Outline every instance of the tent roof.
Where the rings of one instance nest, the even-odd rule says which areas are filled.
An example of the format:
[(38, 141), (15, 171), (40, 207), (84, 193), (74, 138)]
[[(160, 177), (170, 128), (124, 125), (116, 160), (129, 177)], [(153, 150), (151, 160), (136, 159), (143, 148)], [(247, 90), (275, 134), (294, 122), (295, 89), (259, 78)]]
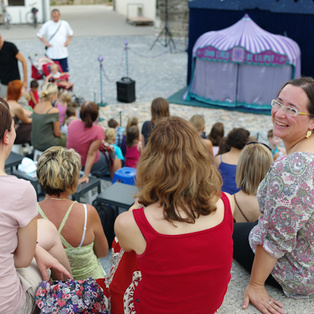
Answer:
[(225, 51), (237, 46), (241, 46), (252, 53), (258, 53), (270, 50), (280, 54), (288, 55), (288, 63), (295, 65), (300, 70), (300, 49), (297, 43), (290, 38), (270, 33), (259, 27), (246, 13), (243, 18), (233, 25), (227, 28), (217, 31), (212, 31), (205, 33), (198, 38), (193, 48), (193, 57), (196, 56), (197, 49), (208, 46), (212, 46), (220, 50)]

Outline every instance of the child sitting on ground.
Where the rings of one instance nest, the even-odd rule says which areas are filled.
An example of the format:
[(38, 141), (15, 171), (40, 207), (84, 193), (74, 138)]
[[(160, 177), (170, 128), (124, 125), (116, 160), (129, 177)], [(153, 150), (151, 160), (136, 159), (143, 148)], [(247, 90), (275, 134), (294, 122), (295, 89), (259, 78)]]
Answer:
[(60, 115), (59, 119), (60, 121), (60, 125), (63, 125), (63, 121), (65, 117), (67, 108), (69, 103), (72, 101), (72, 97), (70, 93), (66, 91), (63, 91), (60, 96), (60, 100), (57, 104), (56, 106), (59, 111), (59, 115)]
[(72, 90), (73, 88), (73, 83), (67, 81), (67, 79), (69, 76), (70, 75), (66, 72), (59, 73), (59, 66), (55, 63), (51, 65), (50, 68), (51, 73), (46, 77), (45, 82), (46, 83), (47, 83), (51, 80), (52, 80), (60, 87), (62, 87), (68, 90)]
[(108, 122), (108, 127), (110, 128), (114, 128), (116, 131), (116, 138), (115, 145), (117, 145), (121, 150), (123, 154), (124, 157), (126, 153), (126, 140), (125, 129), (122, 127), (121, 127), (119, 122), (114, 119), (110, 119)]
[(286, 153), (284, 149), (280, 147), (279, 146), (281, 142), (281, 139), (278, 137), (274, 136), (273, 131), (272, 129), (268, 131), (267, 135), (270, 147), (271, 147), (272, 151), (272, 155), (274, 160), (275, 160), (279, 157), (284, 156)]
[[(198, 114), (196, 114), (191, 117), (190, 122), (195, 128), (201, 137), (203, 136), (201, 136), (205, 129), (205, 120), (203, 116)], [(213, 156), (213, 147), (212, 142), (208, 139), (206, 139), (202, 138), (203, 142), (205, 145), (208, 152)]]
[(121, 166), (124, 166), (124, 157), (122, 153), (121, 149), (119, 146), (115, 145), (116, 137), (116, 130), (113, 128), (109, 128), (105, 130), (105, 141), (109, 144), (114, 147), (115, 152), (118, 159), (121, 160)]
[(220, 122), (216, 122), (212, 127), (210, 133), (207, 138), (208, 139), (212, 142), (213, 148), (213, 155), (215, 156), (218, 154), (220, 142), (221, 140), (224, 136), (224, 124)]
[(67, 135), (67, 132), (68, 126), (72, 120), (79, 119), (78, 114), (78, 105), (77, 103), (72, 101), (73, 102), (68, 103), (67, 107), (61, 128), (61, 132)]
[(30, 107), (32, 107), (33, 110), (36, 105), (37, 105), (39, 101), (39, 97), (38, 92), (39, 85), (37, 80), (32, 80), (30, 83), (30, 89), (28, 93), (30, 98), (28, 102)]
[(126, 136), (126, 142), (127, 146), (125, 158), (125, 166), (128, 167), (136, 168), (140, 157), (142, 145), (141, 146), (139, 130), (138, 126), (134, 125), (132, 125), (132, 126), (128, 128)]

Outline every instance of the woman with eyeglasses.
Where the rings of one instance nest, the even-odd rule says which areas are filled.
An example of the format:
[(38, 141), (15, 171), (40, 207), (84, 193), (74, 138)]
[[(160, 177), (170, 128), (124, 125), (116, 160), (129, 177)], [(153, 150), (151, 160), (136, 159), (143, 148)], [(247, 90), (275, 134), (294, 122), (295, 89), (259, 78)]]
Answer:
[(282, 303), (269, 296), (265, 288), (265, 282), (281, 288), (287, 297), (297, 298), (308, 298), (314, 295), (314, 243), (313, 239), (314, 223), (314, 79), (307, 77), (303, 77), (286, 82), (280, 90), (276, 99), (272, 101), (272, 118), (274, 135), (280, 137), (283, 141), (287, 155), (278, 159), (274, 162), (265, 178), (260, 185), (257, 193), (261, 214), (258, 224), (235, 224), (234, 233), (234, 256), (247, 270), (251, 271), (251, 278), (244, 294), (243, 309), (247, 308), (250, 302), (263, 313), (284, 313)]

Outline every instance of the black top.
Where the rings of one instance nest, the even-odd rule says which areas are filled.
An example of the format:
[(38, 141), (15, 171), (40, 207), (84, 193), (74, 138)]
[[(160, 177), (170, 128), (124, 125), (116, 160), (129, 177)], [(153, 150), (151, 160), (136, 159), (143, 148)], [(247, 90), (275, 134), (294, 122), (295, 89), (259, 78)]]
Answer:
[(148, 142), (150, 134), (151, 134), (153, 127), (154, 129), (154, 124), (150, 121), (145, 121), (142, 127), (142, 129), (141, 133), (144, 137), (144, 141), (145, 145), (146, 146)]
[(6, 85), (11, 81), (16, 80), (20, 80), (20, 75), (18, 67), (18, 61), (16, 57), (19, 51), (18, 49), (13, 43), (4, 41), (2, 48), (0, 50), (0, 78), (1, 84)]

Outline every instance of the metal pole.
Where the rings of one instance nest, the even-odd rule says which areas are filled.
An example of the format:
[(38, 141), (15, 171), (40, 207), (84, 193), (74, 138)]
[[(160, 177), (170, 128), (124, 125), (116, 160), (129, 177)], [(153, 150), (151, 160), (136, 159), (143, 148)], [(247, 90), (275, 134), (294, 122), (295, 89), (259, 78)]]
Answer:
[(128, 77), (128, 42), (126, 39), (124, 42), (125, 46), (125, 50), (126, 62), (126, 77)]

